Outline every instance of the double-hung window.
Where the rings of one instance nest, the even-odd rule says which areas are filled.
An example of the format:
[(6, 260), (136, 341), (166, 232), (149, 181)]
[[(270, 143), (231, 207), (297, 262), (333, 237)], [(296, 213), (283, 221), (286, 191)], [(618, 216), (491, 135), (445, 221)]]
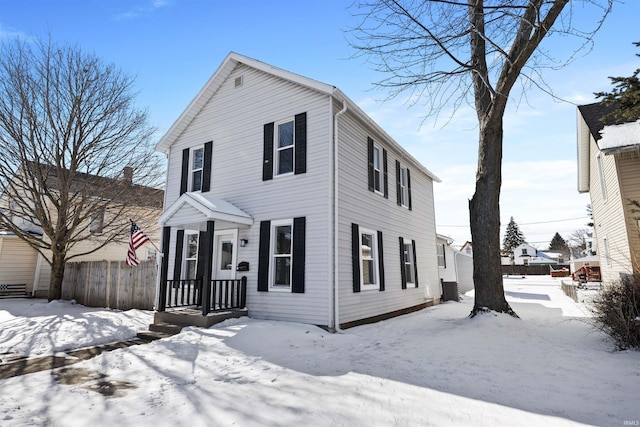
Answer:
[(204, 156), (204, 147), (200, 147), (192, 150), (191, 161), (191, 191), (201, 191), (202, 189), (203, 178)]
[(293, 173), (294, 169), (294, 149), (295, 145), (294, 128), (294, 123), (293, 119), (288, 121), (282, 122), (276, 124), (276, 138), (277, 144), (275, 145), (276, 175), (281, 175)]
[(103, 233), (105, 210), (100, 210), (100, 211), (92, 215), (89, 226), (89, 230), (90, 234), (99, 234)]
[(360, 253), (361, 269), (361, 290), (378, 289), (379, 276), (378, 275), (378, 255), (377, 232), (361, 229), (360, 234), (361, 249)]
[(271, 231), (272, 235), (271, 239), (272, 245), (272, 268), (271, 287), (274, 289), (291, 290), (292, 265), (293, 220), (283, 220), (281, 221), (274, 221), (271, 223), (272, 229)]
[(197, 270), (198, 247), (199, 239), (199, 233), (195, 231), (185, 231), (185, 238), (184, 275), (184, 279), (195, 279)]
[(437, 247), (437, 256), (438, 266), (442, 268), (446, 268), (445, 246), (444, 244), (438, 244)]
[(400, 206), (407, 208), (412, 211), (411, 183), (410, 170), (406, 166), (401, 164), (397, 159), (396, 161), (396, 181), (397, 203)]
[(402, 206), (408, 207), (408, 201), (409, 197), (408, 195), (407, 172), (407, 168), (403, 166), (400, 166), (400, 178), (399, 182), (400, 194), (400, 201)]
[(404, 241), (404, 264), (405, 276), (407, 284), (415, 284), (415, 261), (413, 255), (414, 251), (412, 241), (409, 240), (408, 242)]
[(272, 179), (276, 176), (281, 176), (306, 173), (307, 132), (306, 129), (307, 117), (305, 112), (277, 122), (272, 122), (264, 124), (263, 143), (263, 154), (262, 177), (263, 181), (267, 181)]
[(374, 181), (374, 190), (379, 193), (382, 193), (383, 186), (382, 185), (382, 179), (383, 175), (382, 170), (382, 155), (381, 151), (379, 147), (374, 145), (373, 150), (373, 159)]

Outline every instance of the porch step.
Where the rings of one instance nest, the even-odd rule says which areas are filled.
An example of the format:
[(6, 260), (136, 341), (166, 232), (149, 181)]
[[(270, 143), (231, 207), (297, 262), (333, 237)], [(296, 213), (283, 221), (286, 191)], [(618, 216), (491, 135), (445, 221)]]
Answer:
[(149, 330), (153, 332), (158, 332), (173, 335), (180, 333), (183, 327), (183, 326), (171, 323), (165, 322), (154, 323), (149, 325)]

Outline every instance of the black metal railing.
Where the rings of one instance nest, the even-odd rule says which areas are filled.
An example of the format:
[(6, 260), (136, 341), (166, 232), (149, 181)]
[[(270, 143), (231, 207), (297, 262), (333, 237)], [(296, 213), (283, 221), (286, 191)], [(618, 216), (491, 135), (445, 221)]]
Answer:
[[(200, 279), (176, 280), (167, 280), (166, 287), (160, 287), (166, 289), (166, 295), (159, 297), (165, 302), (165, 306), (160, 308), (160, 312), (167, 308), (192, 307), (203, 308), (203, 313), (208, 313), (212, 311), (228, 309), (245, 308), (246, 304), (246, 286), (247, 280), (245, 275), (241, 279), (219, 280), (211, 280), (209, 289), (203, 289), (203, 281)], [(203, 306), (203, 296), (208, 293), (204, 291), (209, 291), (208, 305)]]

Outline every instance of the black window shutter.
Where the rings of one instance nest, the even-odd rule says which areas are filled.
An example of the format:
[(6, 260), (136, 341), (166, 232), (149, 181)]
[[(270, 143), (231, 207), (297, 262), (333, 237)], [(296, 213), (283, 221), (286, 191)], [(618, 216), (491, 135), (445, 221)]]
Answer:
[(446, 257), (445, 244), (440, 245), (442, 246), (443, 262), (443, 267), (446, 268)]
[(407, 167), (406, 171), (407, 175), (407, 181), (406, 186), (407, 184), (408, 202), (408, 206), (409, 210), (412, 210), (412, 205), (411, 186), (410, 171)]
[(381, 231), (377, 231), (378, 255), (379, 280), (380, 280), (379, 288), (380, 292), (385, 290), (385, 276), (384, 267), (383, 244), (383, 237)]
[(413, 259), (414, 265), (415, 286), (417, 289), (418, 285), (418, 264), (416, 254), (416, 244), (415, 240), (412, 240)]
[(189, 171), (189, 156), (190, 152), (189, 148), (185, 148), (182, 153), (182, 166), (181, 175), (180, 192), (180, 196), (187, 191)]
[(176, 237), (174, 269), (174, 273), (173, 278), (174, 280), (178, 280), (182, 279), (181, 275), (182, 267), (182, 262), (184, 243), (184, 230), (177, 230)]
[(211, 178), (212, 172), (211, 167), (212, 169), (212, 141), (205, 143), (204, 148), (204, 160), (201, 192), (206, 192), (210, 191)]
[(401, 183), (400, 185), (401, 174), (400, 163), (397, 159), (396, 162), (396, 186), (397, 200), (397, 204), (400, 205), (402, 204)]
[(307, 143), (306, 120), (306, 111), (305, 113), (301, 113), (295, 116), (294, 120), (295, 134), (295, 174), (299, 174), (306, 173), (306, 160), (307, 156), (306, 151)]
[(373, 155), (374, 147), (374, 141), (369, 137), (367, 138), (368, 160), (368, 187), (369, 191), (374, 191), (374, 162), (373, 164), (374, 158), (374, 153)]
[(258, 291), (268, 291), (269, 275), (269, 270), (270, 236), (271, 228), (270, 221), (261, 221), (260, 226), (259, 256), (258, 269)]
[(387, 155), (387, 150), (383, 148), (383, 172), (384, 176), (383, 180), (384, 182), (384, 197), (388, 199), (388, 176)]
[(404, 241), (403, 237), (399, 237), (400, 253), (400, 258), (401, 280), (401, 285), (402, 289), (406, 289), (407, 287), (407, 281), (405, 271), (405, 267), (404, 246)]
[(273, 122), (264, 125), (264, 139), (263, 143), (264, 147), (263, 156), (263, 181), (270, 180), (273, 178), (274, 136), (274, 123)]
[(293, 227), (293, 240), (292, 291), (294, 293), (304, 293), (305, 289), (305, 229), (306, 222), (305, 217), (300, 217), (298, 218), (294, 218)]
[(359, 228), (358, 224), (352, 223), (352, 260), (353, 282), (353, 292), (361, 292), (360, 281), (360, 251), (361, 247), (360, 238)]

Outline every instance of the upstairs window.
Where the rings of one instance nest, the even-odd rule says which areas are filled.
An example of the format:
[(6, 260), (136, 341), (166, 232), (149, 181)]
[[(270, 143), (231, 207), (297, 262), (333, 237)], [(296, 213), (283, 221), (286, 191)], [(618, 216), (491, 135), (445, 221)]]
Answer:
[(522, 249), (522, 255), (527, 255), (528, 250), (525, 248), (526, 249)]
[(407, 168), (400, 166), (400, 179), (399, 183), (400, 187), (400, 201), (402, 206), (408, 207), (408, 198), (407, 175)]
[(367, 139), (368, 147), (368, 183), (369, 191), (375, 192), (382, 195), (388, 199), (387, 157), (387, 151), (374, 143), (373, 139), (369, 138)]
[(275, 176), (306, 173), (306, 146), (307, 142), (306, 117), (306, 113), (300, 113), (291, 118), (275, 122), (268, 123), (264, 125), (263, 136), (263, 164), (262, 169), (263, 181), (271, 180)]
[(200, 147), (192, 150), (191, 167), (191, 191), (200, 191), (202, 190), (204, 159), (204, 148)]
[(103, 209), (102, 211), (96, 213), (92, 215), (89, 226), (89, 230), (90, 234), (100, 234), (103, 232), (104, 222), (104, 215), (105, 213)]
[(294, 121), (290, 120), (276, 125), (276, 139), (277, 143), (275, 147), (276, 171), (276, 175), (282, 175), (292, 173), (294, 165)]
[(400, 161), (396, 160), (396, 180), (397, 202), (398, 206), (399, 205), (407, 208), (412, 211), (411, 183), (410, 170), (399, 162)]

